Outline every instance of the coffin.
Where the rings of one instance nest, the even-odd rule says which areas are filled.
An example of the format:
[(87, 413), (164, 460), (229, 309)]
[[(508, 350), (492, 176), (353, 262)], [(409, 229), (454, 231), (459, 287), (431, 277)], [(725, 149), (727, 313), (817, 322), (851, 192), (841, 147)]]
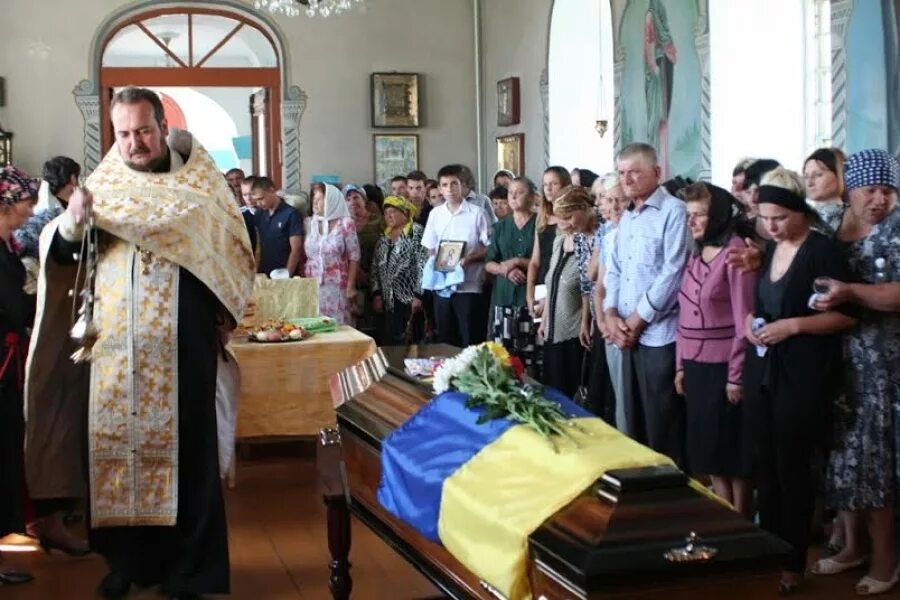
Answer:
[[(788, 548), (786, 543), (754, 526), (726, 506), (688, 486), (687, 477), (672, 466), (609, 471), (571, 503), (545, 521), (529, 538), (529, 577), (534, 599), (569, 600), (602, 598), (675, 599), (705, 597), (755, 600), (776, 597), (780, 562)], [(383, 348), (380, 353), (335, 380), (333, 391), (343, 402), (336, 410), (338, 427), (320, 434), (318, 457), (321, 491), (328, 507), (329, 545), (333, 557), (331, 587), (335, 599), (349, 598), (352, 586), (347, 555), (350, 543), (349, 512), (356, 516), (433, 582), (443, 593), (453, 598), (495, 599), (504, 597), (448, 553), (441, 545), (431, 542), (383, 509), (376, 498), (381, 472), (380, 453), (382, 440), (432, 398), (429, 388), (404, 374), (403, 359), (411, 353), (423, 356), (453, 356), (458, 349), (440, 346)]]

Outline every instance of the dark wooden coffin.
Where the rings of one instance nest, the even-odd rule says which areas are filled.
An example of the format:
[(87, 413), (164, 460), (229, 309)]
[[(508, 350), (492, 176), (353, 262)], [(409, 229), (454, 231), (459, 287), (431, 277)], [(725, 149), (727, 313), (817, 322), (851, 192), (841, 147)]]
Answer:
[[(732, 600), (774, 598), (777, 594), (779, 564), (788, 546), (720, 503), (691, 488), (685, 475), (669, 467), (611, 471), (544, 523), (529, 539), (529, 573), (535, 600), (572, 600), (602, 598), (685, 599), (727, 597)], [(345, 373), (334, 383), (334, 393), (346, 400), (336, 409), (338, 430), (322, 431), (318, 451), (319, 469), (323, 495), (328, 506), (329, 544), (333, 556), (331, 586), (335, 598), (349, 598), (351, 590), (348, 554), (350, 543), (349, 512), (353, 513), (451, 598), (495, 599), (504, 597), (456, 560), (441, 546), (429, 541), (382, 509), (375, 497), (380, 478), (380, 448), (385, 437), (431, 399), (430, 389), (404, 374), (403, 361), (410, 351), (423, 356), (452, 356), (457, 350), (446, 345), (417, 348), (387, 348), (363, 365)]]

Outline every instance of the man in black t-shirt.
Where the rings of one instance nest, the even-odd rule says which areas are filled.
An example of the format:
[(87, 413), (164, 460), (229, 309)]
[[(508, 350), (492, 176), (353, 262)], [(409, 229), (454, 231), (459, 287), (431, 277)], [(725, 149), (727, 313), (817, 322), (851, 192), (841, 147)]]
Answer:
[(302, 274), (303, 250), (303, 224), (299, 213), (291, 206), (286, 203), (277, 195), (274, 183), (267, 177), (256, 177), (251, 190), (251, 200), (258, 208), (254, 217), (259, 239), (261, 253), (257, 272), (269, 274), (274, 270), (284, 268), (288, 270), (290, 276)]

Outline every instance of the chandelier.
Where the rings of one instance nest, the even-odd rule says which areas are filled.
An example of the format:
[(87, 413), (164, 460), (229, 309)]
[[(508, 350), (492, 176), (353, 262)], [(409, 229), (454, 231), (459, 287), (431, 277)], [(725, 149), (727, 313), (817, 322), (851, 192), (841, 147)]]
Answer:
[(254, 0), (254, 8), (266, 10), (274, 14), (282, 14), (289, 17), (297, 17), (305, 5), (305, 14), (310, 18), (320, 16), (327, 18), (333, 14), (338, 15), (355, 7), (364, 5), (365, 0)]

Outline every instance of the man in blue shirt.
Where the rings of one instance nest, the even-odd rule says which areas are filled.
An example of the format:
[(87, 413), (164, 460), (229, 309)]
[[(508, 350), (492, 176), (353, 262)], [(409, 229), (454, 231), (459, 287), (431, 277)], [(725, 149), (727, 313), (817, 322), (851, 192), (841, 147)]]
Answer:
[(277, 195), (274, 183), (267, 177), (256, 177), (251, 189), (251, 201), (259, 207), (254, 216), (259, 238), (260, 256), (257, 272), (269, 274), (276, 269), (287, 269), (290, 276), (302, 274), (303, 248), (303, 224), (299, 213), (291, 206), (286, 203)]
[(654, 147), (636, 142), (625, 147), (617, 159), (619, 182), (632, 205), (621, 217), (615, 246), (607, 266), (605, 278), (606, 295), (603, 305), (607, 325), (612, 341), (622, 352), (622, 380), (613, 382), (618, 402), (624, 403), (626, 422), (626, 434), (669, 456), (680, 466), (684, 466), (685, 415), (683, 401), (675, 394), (675, 344), (678, 314), (677, 297), (689, 249), (686, 210), (683, 202), (672, 196), (660, 184), (660, 169)]

